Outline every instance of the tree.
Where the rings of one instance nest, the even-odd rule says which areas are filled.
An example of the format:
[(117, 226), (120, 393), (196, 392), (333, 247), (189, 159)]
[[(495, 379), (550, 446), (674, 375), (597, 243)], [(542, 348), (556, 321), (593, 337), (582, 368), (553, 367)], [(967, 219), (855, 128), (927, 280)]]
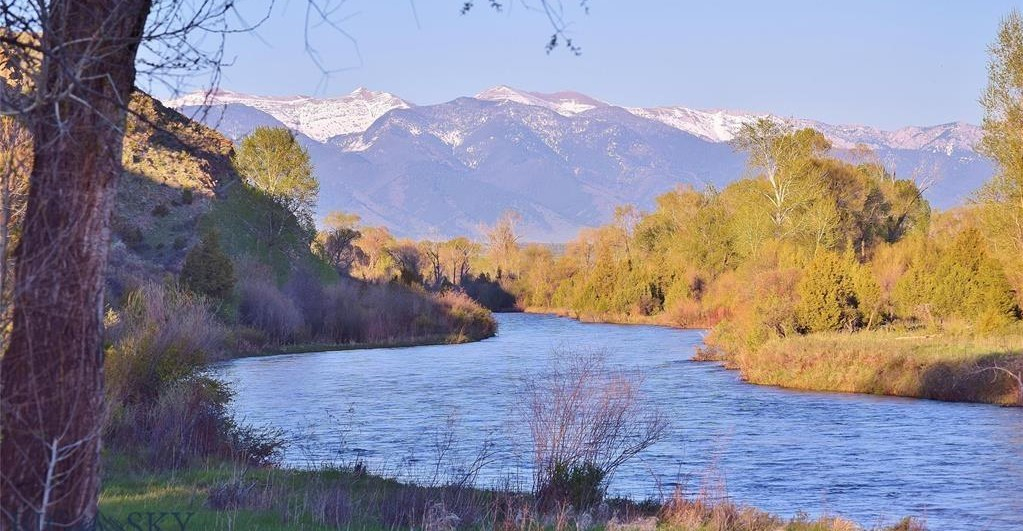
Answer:
[(516, 232), (516, 226), (521, 220), (521, 216), (517, 211), (509, 210), (503, 213), (493, 227), (484, 228), (484, 232), (488, 246), (488, 256), (497, 278), (510, 273), (517, 267), (518, 243), (518, 236)]
[(743, 179), (732, 183), (722, 190), (719, 199), (728, 215), (722, 221), (722, 225), (727, 228), (727, 238), (733, 242), (735, 252), (742, 258), (749, 258), (758, 254), (768, 239), (775, 233), (777, 226), (773, 217), (773, 211), (769, 203), (763, 199), (770, 192), (768, 184), (761, 180)]
[(239, 173), (249, 185), (265, 193), (293, 213), (303, 226), (311, 226), (319, 185), (312, 173), (312, 168), (308, 152), (296, 140), (293, 133), (285, 128), (258, 127), (241, 142), (233, 161)]
[(983, 234), (973, 228), (968, 228), (953, 235), (948, 243), (918, 260), (896, 286), (897, 297), (904, 309), (926, 308), (929, 317), (945, 318), (954, 317), (970, 320), (986, 329), (996, 328), (1017, 320), (1019, 316), (1019, 308), (1014, 298), (1013, 290), (999, 262), (989, 255)]
[(622, 205), (615, 208), (613, 218), (613, 225), (617, 233), (619, 244), (624, 258), (628, 263), (628, 265), (631, 269), (632, 252), (630, 244), (633, 238), (636, 227), (640, 219), (640, 214), (638, 209), (633, 205)]
[(424, 273), (423, 283), (429, 288), (435, 290), (439, 289), (447, 280), (444, 271), (444, 265), (441, 255), (441, 249), (442, 245), (439, 241), (423, 240), (418, 245), (419, 252), (421, 259), (429, 269)]
[(365, 266), (361, 268), (361, 273), (364, 278), (387, 278), (392, 277), (394, 262), (387, 250), (394, 245), (395, 240), (386, 227), (366, 227), (361, 230), (361, 236), (358, 240), (357, 246), (366, 254), (366, 261)]
[(555, 260), (550, 248), (536, 243), (525, 246), (522, 252), (525, 266), (522, 276), (524, 289), (526, 290), (524, 304), (527, 308), (532, 307), (547, 308), (551, 306), (551, 300), (558, 281), (567, 281), (568, 279), (555, 278)]
[(338, 274), (345, 276), (349, 275), (354, 264), (364, 262), (368, 259), (366, 253), (354, 243), (361, 238), (362, 234), (358, 228), (360, 219), (358, 215), (337, 211), (329, 213), (324, 222), (325, 230), (319, 232), (313, 246), (318, 254), (334, 267)]
[(476, 259), (480, 252), (480, 245), (464, 237), (458, 237), (442, 243), (439, 250), (441, 262), (447, 267), (450, 272), (450, 276), (448, 277), (453, 284), (461, 284), (471, 275), (471, 265), (474, 259)]
[(800, 299), (797, 309), (797, 318), (802, 328), (809, 332), (820, 332), (850, 329), (857, 325), (859, 318), (854, 281), (849, 269), (849, 261), (832, 252), (820, 252), (809, 264), (797, 288)]
[(202, 241), (190, 250), (186, 256), (180, 278), (183, 285), (193, 292), (222, 300), (230, 296), (233, 290), (236, 281), (233, 264), (230, 258), (222, 249), (219, 242), (219, 234), (214, 231), (205, 235)]
[[(987, 88), (981, 99), (985, 112), (983, 123), (984, 135), (980, 146), (983, 152), (994, 160), (998, 167), (997, 173), (979, 192), (976, 199), (981, 205), (988, 238), (994, 245), (996, 251), (1013, 271), (1023, 271), (1023, 136), (1019, 135), (1023, 128), (1023, 16), (1014, 9), (1001, 23), (996, 43), (990, 47), (989, 79)], [(1023, 278), (1016, 277), (1017, 288), (1023, 287)]]
[[(21, 118), (32, 135), (32, 167), (11, 292), (11, 331), (0, 365), (0, 528), (89, 527), (95, 520), (98, 499), (100, 434), (103, 394), (103, 282), (109, 243), (111, 209), (122, 167), (123, 138), (128, 104), (139, 73), (164, 82), (199, 72), (218, 73), (224, 62), (222, 44), (225, 34), (246, 30), (234, 24), (236, 2), (216, 0), (188, 3), (177, 0), (42, 0), (0, 4), (3, 32), (0, 36), (0, 114)], [(307, 0), (307, 21), (337, 24), (330, 18), (335, 9), (319, 0)], [(555, 31), (547, 49), (562, 43), (576, 52), (577, 48), (564, 36), (566, 24), (561, 16), (549, 18)], [(324, 72), (314, 53), (309, 55)]]
[(797, 224), (793, 226), (794, 216), (819, 192), (820, 174), (812, 164), (813, 160), (830, 148), (830, 144), (822, 134), (812, 129), (804, 129), (795, 131), (771, 118), (761, 118), (755, 122), (743, 125), (733, 141), (733, 145), (739, 150), (747, 152), (749, 158), (747, 164), (752, 169), (761, 171), (769, 187), (764, 196), (770, 204), (771, 216), (777, 236), (785, 236), (792, 230), (801, 228)]
[[(110, 209), (121, 167), (122, 141), (126, 112), (136, 75), (135, 59), (152, 3), (148, 0), (55, 1), (22, 5), (16, 14), (8, 3), (0, 12), (5, 19), (3, 46), (8, 68), (20, 60), (19, 77), (5, 76), (0, 102), (3, 113), (23, 115), (34, 140), (28, 199), (16, 258), (10, 342), (0, 362), (0, 499), (5, 527), (48, 528), (52, 525), (83, 526), (94, 518), (99, 482), (100, 417), (103, 406), (102, 339), (103, 279), (108, 249)], [(12, 40), (21, 28), (38, 39)], [(27, 28), (15, 15), (34, 21)], [(25, 83), (14, 89), (10, 83)]]
[(423, 265), (423, 257), (420, 251), (420, 247), (414, 242), (410, 240), (401, 240), (387, 248), (387, 252), (398, 268), (398, 276), (397, 280), (409, 286), (416, 285), (422, 285), (424, 281), (422, 269)]

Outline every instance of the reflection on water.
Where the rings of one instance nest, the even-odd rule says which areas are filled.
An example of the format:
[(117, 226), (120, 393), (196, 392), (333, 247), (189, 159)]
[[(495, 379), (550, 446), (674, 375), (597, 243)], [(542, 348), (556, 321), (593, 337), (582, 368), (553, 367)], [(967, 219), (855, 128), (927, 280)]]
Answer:
[(216, 368), (236, 389), (235, 411), (248, 422), (273, 424), (295, 435), (296, 442), (286, 457), (290, 465), (358, 456), (374, 470), (426, 483), (452, 475), (446, 464), (468, 464), (488, 441), (496, 453), (480, 475), (480, 483), (529, 487), (527, 434), (517, 417), (515, 390), (521, 378), (544, 367), (553, 348), (600, 348), (608, 351), (611, 362), (642, 372), (647, 397), (670, 416), (672, 424), (668, 437), (616, 474), (611, 491), (639, 498), (666, 493), (679, 484), (692, 493), (709, 484), (722, 486), (734, 500), (790, 517), (798, 512), (839, 514), (870, 526), (908, 515), (923, 517), (931, 529), (1023, 529), (1023, 409), (855, 395), (796, 392), (741, 383), (736, 374), (711, 364), (688, 361), (703, 333), (657, 327), (589, 324), (543, 315), (501, 314), (499, 336), (474, 344), (300, 354), (235, 360)]

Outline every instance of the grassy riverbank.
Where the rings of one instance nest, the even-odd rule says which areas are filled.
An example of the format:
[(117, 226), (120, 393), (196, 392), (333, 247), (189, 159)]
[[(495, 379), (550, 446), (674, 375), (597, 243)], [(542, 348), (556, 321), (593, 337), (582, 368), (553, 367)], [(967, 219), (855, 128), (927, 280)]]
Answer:
[(959, 336), (947, 333), (875, 332), (813, 334), (773, 339), (756, 349), (739, 353), (727, 359), (751, 383), (786, 387), (796, 389), (860, 393), (1009, 405), (1021, 405), (1020, 384), (1010, 373), (1020, 374), (1023, 363), (1023, 336), (1016, 334), (981, 336)]
[[(774, 338), (755, 348), (739, 348), (717, 344), (713, 333), (709, 339), (711, 344), (697, 352), (693, 358), (702, 361), (722, 361), (729, 369), (738, 369), (748, 383), (803, 390), (884, 395), (949, 401), (973, 402), (1009, 406), (1023, 405), (1023, 387), (1015, 375), (1023, 376), (1023, 334), (1011, 329), (1003, 332), (981, 335), (918, 331), (862, 331), (851, 333), (822, 333)], [(582, 313), (562, 309), (526, 308), (528, 313), (547, 313), (590, 323), (632, 324), (688, 328), (662, 314), (655, 316), (640, 316)]]
[[(858, 529), (852, 522), (834, 517), (784, 519), (747, 506), (673, 496), (660, 501), (611, 500), (599, 507), (579, 514), (569, 508), (551, 514), (537, 515), (532, 498), (526, 494), (461, 486), (418, 487), (371, 475), (360, 469), (338, 468), (304, 471), (267, 467), (251, 468), (225, 461), (213, 461), (171, 471), (147, 471), (125, 455), (108, 455), (99, 507), (105, 520), (123, 525), (132, 521), (144, 522), (151, 514), (170, 513), (163, 519), (164, 527), (175, 528), (174, 517), (187, 521), (186, 529), (318, 530), (343, 528), (358, 529), (496, 529), (612, 529), (617, 528), (699, 530), (770, 530), (817, 531)], [(885, 530), (916, 530), (924, 527), (909, 519)]]
[(636, 325), (661, 326), (684, 329), (703, 329), (712, 327), (714, 323), (707, 320), (698, 320), (680, 321), (667, 314), (645, 315), (622, 313), (580, 311), (557, 307), (528, 307), (522, 310), (526, 313), (554, 315), (572, 319), (585, 323), (598, 323)]

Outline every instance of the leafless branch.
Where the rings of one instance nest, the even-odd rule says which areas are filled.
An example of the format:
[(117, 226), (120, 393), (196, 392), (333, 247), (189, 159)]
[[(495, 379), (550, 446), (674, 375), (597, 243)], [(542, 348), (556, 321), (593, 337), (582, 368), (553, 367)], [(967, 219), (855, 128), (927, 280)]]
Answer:
[(534, 477), (534, 493), (542, 507), (563, 503), (566, 476), (596, 470), (594, 489), (603, 489), (619, 467), (661, 439), (667, 430), (668, 423), (660, 411), (641, 400), (640, 389), (642, 380), (638, 375), (609, 367), (604, 352), (585, 352), (554, 351), (549, 369), (526, 380), (520, 390), (523, 420), (529, 427), (533, 443)]

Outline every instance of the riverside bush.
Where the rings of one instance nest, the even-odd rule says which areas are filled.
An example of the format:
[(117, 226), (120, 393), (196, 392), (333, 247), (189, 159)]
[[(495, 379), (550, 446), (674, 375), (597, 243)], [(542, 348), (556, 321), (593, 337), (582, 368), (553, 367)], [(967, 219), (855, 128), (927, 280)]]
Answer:
[(325, 283), (312, 272), (304, 270), (295, 271), (282, 289), (274, 283), (268, 270), (248, 260), (241, 260), (244, 280), (237, 287), (238, 319), (249, 331), (246, 342), (257, 348), (275, 347), (290, 344), (340, 345), (363, 344), (389, 344), (427, 342), (460, 342), (491, 337), (496, 331), (496, 323), (489, 311), (460, 291), (451, 289), (438, 293), (431, 293), (418, 286), (408, 286), (400, 282), (378, 282), (358, 280), (344, 277)]
[(106, 398), (111, 414), (105, 429), (105, 441), (112, 449), (137, 453), (153, 466), (175, 468), (191, 460), (212, 457), (239, 459), (253, 463), (265, 463), (275, 460), (282, 444), (280, 435), (272, 430), (262, 430), (237, 424), (226, 408), (232, 395), (224, 383), (203, 374), (205, 364), (222, 356), (226, 331), (215, 317), (208, 299), (177, 287), (148, 283), (128, 292), (118, 313), (109, 319), (108, 336), (111, 343), (105, 358)]
[(248, 277), (238, 285), (238, 313), (240, 322), (262, 332), (267, 343), (273, 345), (280, 345), (302, 339), (303, 317), (294, 300), (281, 291), (272, 281), (264, 278)]
[(849, 270), (854, 266), (835, 253), (821, 252), (811, 261), (797, 288), (800, 301), (797, 310), (799, 324), (802, 329), (811, 332), (820, 332), (854, 328), (859, 322), (859, 313), (853, 278)]

